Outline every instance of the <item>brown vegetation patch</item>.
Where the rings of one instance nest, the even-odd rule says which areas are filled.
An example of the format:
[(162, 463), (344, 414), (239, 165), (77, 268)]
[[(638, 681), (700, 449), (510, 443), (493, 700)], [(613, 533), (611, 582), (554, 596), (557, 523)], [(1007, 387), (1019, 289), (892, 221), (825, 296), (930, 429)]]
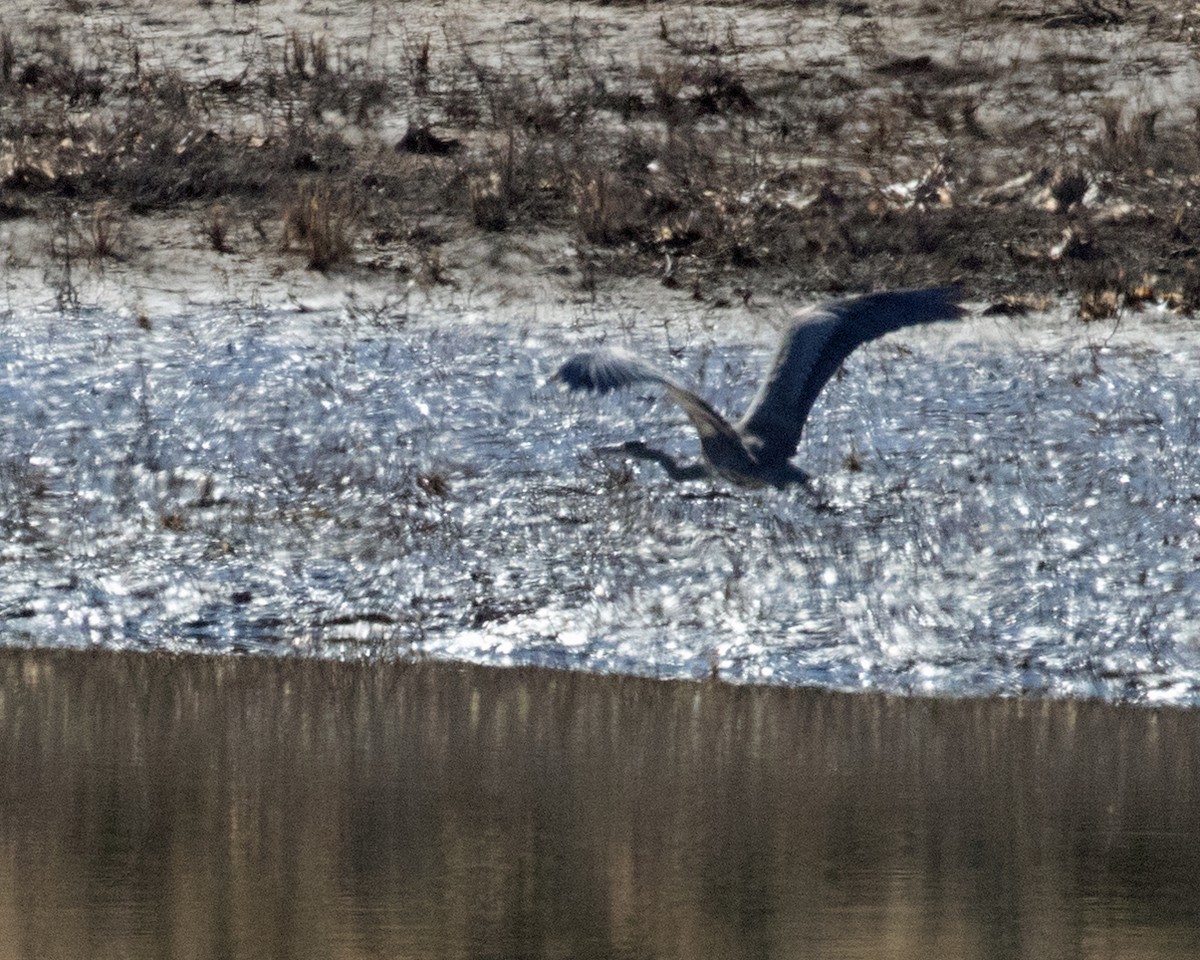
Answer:
[(354, 238), (358, 217), (354, 202), (346, 190), (338, 185), (302, 182), (294, 197), (284, 208), (281, 248), (286, 251), (298, 245), (307, 255), (307, 262), (310, 269), (325, 271), (351, 263), (354, 250)]
[[(15, 21), (0, 30), (0, 218), (56, 215), (64, 203), (78, 209), (90, 261), (123, 256), (118, 227), (151, 211), (177, 212), (199, 226), (197, 241), (216, 251), (300, 250), (313, 270), (386, 265), (421, 274), (435, 258), (429, 245), (408, 241), (417, 226), (435, 219), (452, 240), (497, 232), (572, 231), (585, 267), (598, 251), (616, 272), (653, 274), (698, 286), (761, 274), (803, 289), (838, 289), (958, 279), (992, 298), (1075, 293), (1098, 311), (1097, 291), (1115, 291), (1124, 305), (1135, 282), (1182, 310), (1194, 306), (1200, 227), (1193, 221), (1200, 183), (1200, 96), (1183, 103), (1156, 90), (1156, 77), (1180, 77), (1195, 67), (1187, 33), (1167, 30), (1165, 18), (1089, 3), (1008, 6), (1002, 10), (928, 4), (898, 8), (886, 24), (865, 5), (733, 5), (698, 10), (545, 6), (478, 37), (446, 18), (426, 30), (384, 17), (363, 36), (331, 16), (325, 29), (291, 28), (279, 38), (259, 37), (257, 51), (198, 72), (158, 56), (129, 24), (88, 32), (94, 14), (61, 10), (37, 24)], [(282, 210), (281, 237), (238, 229), (239, 222), (272, 222)], [(212, 6), (204, 16), (245, 21), (245, 14)], [(1123, 77), (1142, 76), (1136, 97)]]

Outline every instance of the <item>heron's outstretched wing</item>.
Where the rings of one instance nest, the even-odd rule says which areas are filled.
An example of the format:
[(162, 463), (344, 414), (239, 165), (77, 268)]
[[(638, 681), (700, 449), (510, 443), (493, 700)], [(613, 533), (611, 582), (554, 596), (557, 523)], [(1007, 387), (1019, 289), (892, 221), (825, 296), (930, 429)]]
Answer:
[(589, 390), (603, 394), (619, 388), (640, 383), (656, 383), (665, 388), (668, 394), (684, 411), (700, 435), (702, 443), (718, 436), (734, 443), (741, 450), (742, 442), (738, 433), (726, 419), (702, 398), (632, 355), (613, 351), (596, 351), (577, 354), (568, 359), (551, 378), (573, 390)]
[(766, 378), (737, 428), (761, 464), (770, 467), (783, 467), (795, 452), (804, 426), (819, 393), (838, 367), (857, 347), (887, 333), (915, 324), (958, 318), (964, 312), (957, 306), (960, 290), (955, 287), (884, 292), (834, 301), (804, 312), (788, 328)]

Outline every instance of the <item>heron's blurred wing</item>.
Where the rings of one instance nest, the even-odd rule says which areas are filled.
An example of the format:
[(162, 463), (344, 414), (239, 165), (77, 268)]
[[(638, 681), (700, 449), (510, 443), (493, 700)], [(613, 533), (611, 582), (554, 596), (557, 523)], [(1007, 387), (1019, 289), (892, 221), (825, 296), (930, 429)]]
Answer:
[(706, 401), (639, 359), (629, 354), (612, 351), (595, 351), (577, 354), (568, 359), (551, 378), (573, 390), (588, 390), (603, 394), (619, 388), (645, 382), (656, 383), (664, 387), (669, 395), (683, 410), (699, 433), (702, 443), (710, 437), (721, 436), (736, 443), (740, 449), (742, 442), (738, 433), (730, 423)]
[(692, 392), (673, 384), (666, 384), (668, 393), (684, 411), (700, 436), (702, 446), (710, 451), (709, 440), (719, 437), (735, 445), (738, 450), (743, 449), (743, 442), (739, 433), (726, 419), (707, 402)]
[(803, 427), (821, 390), (842, 363), (857, 347), (890, 332), (915, 324), (955, 319), (964, 313), (957, 305), (960, 291), (955, 287), (884, 292), (834, 301), (802, 313), (789, 327), (764, 381), (737, 428), (762, 465), (782, 467), (795, 452)]
[(568, 359), (550, 379), (563, 384), (571, 390), (586, 390), (604, 394), (619, 388), (643, 382), (653, 382), (672, 387), (673, 382), (648, 364), (629, 354), (615, 351), (595, 351), (576, 354)]

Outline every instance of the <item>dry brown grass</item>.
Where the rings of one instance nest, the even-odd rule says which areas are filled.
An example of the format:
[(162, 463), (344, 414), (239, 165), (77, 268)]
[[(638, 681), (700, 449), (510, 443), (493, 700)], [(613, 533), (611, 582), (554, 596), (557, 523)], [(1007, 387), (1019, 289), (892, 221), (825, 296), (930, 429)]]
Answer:
[(328, 41), (325, 36), (311, 35), (303, 38), (298, 30), (291, 30), (285, 39), (283, 51), (283, 66), (285, 74), (305, 80), (326, 75), (330, 72)]
[(478, 227), (487, 231), (496, 232), (504, 230), (510, 224), (510, 208), (512, 204), (511, 183), (498, 171), (494, 170), (485, 175), (471, 177), (468, 183), (468, 191), (472, 222)]
[(1102, 127), (1096, 142), (1096, 153), (1103, 168), (1121, 172), (1152, 167), (1161, 159), (1156, 127), (1161, 111), (1157, 109), (1141, 110), (1129, 110), (1126, 101), (1113, 99), (1101, 102), (1098, 112)]
[(579, 230), (585, 240), (595, 244), (614, 245), (637, 239), (646, 228), (645, 196), (636, 187), (611, 171), (595, 170), (577, 177), (573, 185), (573, 206)]
[(1085, 290), (1079, 299), (1078, 314), (1079, 318), (1086, 322), (1109, 319), (1116, 317), (1122, 304), (1122, 297), (1118, 291), (1111, 289)]
[(231, 216), (227, 207), (221, 204), (217, 204), (202, 212), (199, 221), (199, 226), (201, 234), (207, 241), (211, 249), (218, 253), (227, 254), (233, 252), (233, 248), (231, 240), (232, 227)]
[(308, 268), (323, 271), (351, 265), (354, 252), (354, 236), (358, 229), (359, 215), (355, 204), (346, 190), (338, 185), (305, 182), (300, 184), (293, 199), (284, 207), (281, 249), (287, 251), (297, 246), (306, 254)]
[(109, 259), (116, 260), (124, 260), (127, 247), (128, 216), (113, 203), (108, 201), (97, 203), (81, 231), (81, 246), (86, 258), (93, 262)]
[(11, 34), (6, 30), (0, 29), (0, 83), (7, 84), (11, 83), (13, 76), (13, 71), (16, 61), (15, 47)]

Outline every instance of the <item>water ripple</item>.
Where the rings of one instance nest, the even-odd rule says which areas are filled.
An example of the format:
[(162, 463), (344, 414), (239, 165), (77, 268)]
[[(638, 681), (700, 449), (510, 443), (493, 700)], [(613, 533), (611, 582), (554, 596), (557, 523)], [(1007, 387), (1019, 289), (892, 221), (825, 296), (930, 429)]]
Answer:
[[(1193, 385), (1198, 348), (956, 343), (952, 350), (922, 339), (903, 351), (888, 342), (856, 354), (819, 404), (799, 454), (820, 477), (814, 491), (760, 492), (673, 486), (653, 469), (597, 460), (590, 446), (641, 436), (685, 453), (696, 446), (683, 418), (650, 391), (600, 399), (567, 397), (546, 386), (546, 374), (573, 343), (451, 323), (359, 338), (337, 326), (284, 315), (170, 317), (143, 333), (122, 317), (93, 312), (73, 318), (8, 318), (0, 354), (0, 639), (11, 644), (301, 653), (325, 657), (421, 655), (747, 681), (952, 694), (1029, 693), (1191, 704), (1200, 702), (1200, 403)], [(725, 346), (702, 351), (679, 371), (735, 410), (748, 401), (764, 357), (760, 348)]]

